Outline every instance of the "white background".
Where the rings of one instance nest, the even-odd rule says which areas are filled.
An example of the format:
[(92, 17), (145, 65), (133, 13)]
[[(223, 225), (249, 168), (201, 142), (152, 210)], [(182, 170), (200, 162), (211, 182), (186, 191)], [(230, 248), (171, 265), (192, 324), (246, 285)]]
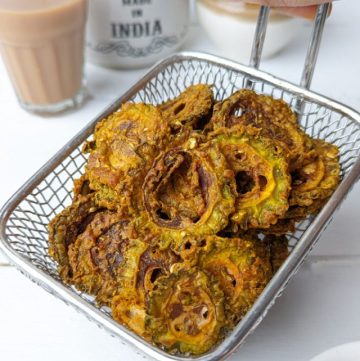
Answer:
[[(360, 241), (359, 236), (360, 188), (356, 185), (302, 269), (296, 276), (260, 326), (236, 355), (230, 360), (259, 361), (305, 361), (327, 348), (346, 342), (360, 340), (360, 314), (359, 310), (360, 288)], [(110, 337), (73, 310), (52, 297), (23, 277), (0, 255), (0, 360), (23, 361), (104, 360), (108, 361), (123, 360), (130, 361), (143, 359), (129, 347)], [(0, 166), (1, 172), (0, 206), (46, 161), (69, 139), (109, 103), (136, 82), (146, 69), (134, 71), (114, 71), (87, 65), (86, 69), (89, 90), (92, 96), (82, 109), (66, 115), (50, 118), (41, 118), (27, 113), (19, 108), (4, 69), (0, 62)], [(338, 100), (360, 111), (360, 2), (356, 0), (344, 0), (335, 3), (334, 10), (326, 28), (312, 88), (318, 92)], [(261, 67), (267, 71), (294, 82), (298, 81), (311, 27), (303, 21), (302, 30), (291, 45), (274, 58), (263, 62)], [(198, 26), (194, 25), (184, 49), (218, 53)]]

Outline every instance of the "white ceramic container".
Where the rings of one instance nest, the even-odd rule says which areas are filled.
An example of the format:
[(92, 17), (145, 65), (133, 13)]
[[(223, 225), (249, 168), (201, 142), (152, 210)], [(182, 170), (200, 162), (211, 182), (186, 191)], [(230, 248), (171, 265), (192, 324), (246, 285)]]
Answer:
[[(197, 0), (197, 10), (199, 22), (204, 29), (211, 40), (218, 50), (219, 55), (241, 62), (246, 63), (249, 61), (259, 8), (258, 6), (245, 4), (237, 0)], [(271, 11), (262, 57), (263, 58), (272, 56), (284, 48), (292, 39), (299, 27), (299, 20), (294, 18), (276, 13)]]
[(89, 18), (87, 28), (87, 59), (91, 62), (107, 67), (116, 68), (136, 68), (148, 66), (177, 50), (184, 42), (189, 26), (189, 0), (89, 0)]
[(309, 361), (360, 361), (360, 341), (356, 341), (358, 342), (353, 342), (345, 344), (340, 345), (336, 347), (330, 349), (324, 352)]

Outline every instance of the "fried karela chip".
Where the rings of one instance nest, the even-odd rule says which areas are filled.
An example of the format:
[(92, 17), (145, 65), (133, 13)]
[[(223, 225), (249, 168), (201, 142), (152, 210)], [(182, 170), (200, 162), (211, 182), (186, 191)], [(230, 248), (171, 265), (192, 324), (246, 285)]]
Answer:
[(203, 244), (200, 251), (198, 267), (215, 278), (219, 282), (219, 286), (224, 293), (225, 297), (226, 316), (230, 326), (236, 325), (254, 303), (269, 281), (272, 275), (272, 270), (269, 249), (266, 243), (258, 240), (248, 240), (237, 238), (224, 238), (213, 236), (208, 236), (202, 240)]
[(79, 178), (74, 180), (73, 192), (74, 196), (74, 200), (75, 200), (80, 196), (85, 196), (90, 194), (94, 192), (93, 191), (90, 187), (90, 184), (88, 178), (87, 173), (85, 173)]
[(136, 233), (128, 219), (122, 218), (122, 214), (106, 210), (96, 214), (88, 225), (83, 233), (79, 235), (69, 248), (69, 261), (71, 272), (70, 283), (75, 285), (81, 291), (96, 295), (97, 302), (101, 305), (110, 305), (112, 297), (116, 294), (120, 286), (119, 279), (123, 269), (124, 249), (129, 241), (136, 237)]
[(172, 274), (168, 277), (159, 278), (154, 289), (149, 295), (148, 308), (149, 316), (147, 322), (147, 326), (151, 332), (153, 341), (166, 350), (173, 353), (178, 352), (196, 355), (206, 352), (218, 342), (222, 335), (223, 330), (226, 325), (226, 320), (224, 315), (223, 294), (216, 281), (212, 280), (203, 272), (195, 268), (182, 270)]
[(140, 335), (146, 338), (145, 329), (145, 319), (146, 313), (145, 306), (145, 293), (141, 290), (137, 290), (137, 278), (139, 269), (139, 265), (142, 254), (147, 250), (148, 246), (147, 244), (139, 240), (133, 240), (127, 244), (124, 251), (123, 262), (120, 273), (119, 281), (120, 285), (113, 298), (111, 306), (113, 318), (131, 329)]
[[(295, 226), (297, 222), (301, 221), (302, 218), (296, 217), (292, 218), (284, 218), (280, 219), (273, 225), (267, 229), (262, 229), (261, 231), (266, 234), (278, 236), (284, 235), (286, 234), (295, 232)], [(284, 217), (287, 217), (288, 213), (289, 212), (287, 212)]]
[(62, 279), (68, 282), (72, 276), (71, 267), (70, 269), (68, 252), (69, 248), (75, 241), (78, 235), (82, 233), (95, 216), (99, 209), (96, 205), (92, 195), (85, 195), (87, 196), (78, 195), (71, 205), (58, 214), (48, 225), (49, 233), (49, 254), (58, 264), (59, 273)]
[(288, 168), (288, 162), (285, 152), (278, 143), (265, 137), (261, 136), (257, 129), (250, 127), (235, 126), (230, 129), (226, 128), (220, 128), (211, 134), (212, 142), (218, 145), (233, 172), (236, 182), (237, 192), (235, 212), (231, 216), (232, 221), (238, 224), (242, 229), (255, 228), (268, 228), (284, 215), (288, 208), (288, 198), (290, 190), (290, 178)]
[(142, 182), (153, 161), (167, 141), (169, 131), (168, 124), (163, 118), (159, 110), (152, 105), (127, 103), (122, 106), (120, 110), (112, 114), (97, 125), (94, 136), (94, 144), (91, 148), (88, 164), (86, 169), (90, 183), (90, 187), (96, 191), (96, 199), (99, 205), (112, 209), (122, 208), (126, 207), (130, 212), (140, 206), (140, 193)]
[(205, 84), (197, 84), (189, 87), (178, 96), (162, 104), (158, 107), (162, 113), (163, 117), (168, 121), (170, 126), (175, 132), (184, 126), (188, 126), (196, 129), (203, 126), (206, 121), (211, 117), (214, 100), (213, 97), (213, 93), (210, 86)]
[(147, 313), (146, 306), (146, 301), (149, 293), (154, 289), (156, 281), (161, 277), (168, 276), (173, 265), (180, 261), (180, 258), (173, 253), (170, 249), (164, 250), (160, 250), (156, 247), (152, 247), (138, 240), (129, 243), (126, 247), (124, 254), (123, 270), (121, 274), (120, 281), (121, 286), (119, 290), (112, 300), (112, 314), (114, 319), (120, 322), (145, 338), (149, 338), (151, 336), (145, 326), (145, 322)]
[(186, 149), (179, 147), (163, 153), (157, 158), (145, 179), (143, 189), (144, 203), (147, 213), (145, 219), (139, 218), (140, 227), (155, 235), (159, 235), (160, 239), (166, 247), (172, 241), (181, 241), (186, 234), (203, 235), (216, 233), (227, 225), (229, 214), (234, 211), (235, 196), (234, 191), (235, 185), (232, 172), (228, 170), (225, 159), (216, 145), (207, 144), (195, 149)]
[(310, 151), (309, 160), (300, 167), (295, 170), (292, 174), (292, 189), (289, 201), (291, 206), (297, 205), (303, 207), (310, 207), (314, 202), (329, 198), (338, 185), (340, 178), (339, 149), (335, 146), (329, 143), (319, 139), (312, 139), (312, 148)]
[(214, 114), (207, 129), (215, 129), (223, 127), (231, 128), (236, 125), (250, 125), (259, 129), (262, 135), (280, 142), (287, 152), (290, 160), (290, 170), (297, 166), (296, 165), (301, 164), (305, 146), (304, 132), (300, 129), (295, 115), (290, 108), (287, 103), (280, 99), (277, 100), (269, 96), (256, 94), (254, 91), (247, 89), (241, 89), (223, 101), (218, 103), (214, 107)]

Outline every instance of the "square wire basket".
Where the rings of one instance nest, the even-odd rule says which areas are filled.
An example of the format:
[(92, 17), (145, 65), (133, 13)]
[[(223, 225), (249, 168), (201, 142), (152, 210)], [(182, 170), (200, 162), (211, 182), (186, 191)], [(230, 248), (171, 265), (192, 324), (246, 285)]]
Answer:
[(170, 355), (147, 342), (113, 320), (108, 309), (97, 307), (92, 296), (81, 293), (72, 287), (65, 285), (59, 277), (56, 264), (48, 254), (48, 236), (47, 225), (52, 218), (71, 203), (73, 180), (83, 174), (86, 157), (81, 151), (82, 145), (91, 135), (97, 122), (118, 109), (123, 102), (132, 101), (158, 104), (176, 96), (188, 86), (199, 83), (213, 84), (216, 100), (222, 100), (233, 92), (250, 84), (255, 91), (285, 100), (295, 109), (300, 99), (302, 103), (301, 125), (309, 135), (331, 142), (339, 147), (342, 173), (342, 182), (319, 214), (299, 224), (295, 233), (290, 236), (290, 255), (286, 261), (265, 289), (252, 308), (233, 331), (225, 340), (209, 353), (192, 359), (201, 361), (222, 360), (236, 350), (250, 332), (254, 330), (301, 264), (331, 219), (335, 211), (360, 175), (360, 114), (341, 104), (255, 69), (210, 55), (184, 52), (173, 56), (161, 62), (123, 96), (115, 102), (91, 122), (69, 142), (15, 194), (4, 207), (0, 214), (0, 247), (16, 267), (25, 275), (49, 292), (86, 315), (87, 318), (116, 336), (132, 345), (144, 354), (158, 360), (188, 360), (189, 357)]

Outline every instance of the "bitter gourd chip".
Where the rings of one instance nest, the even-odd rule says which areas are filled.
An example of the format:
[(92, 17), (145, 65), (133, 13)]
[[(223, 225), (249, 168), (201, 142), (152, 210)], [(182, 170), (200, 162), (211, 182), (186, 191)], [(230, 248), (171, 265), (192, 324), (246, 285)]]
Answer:
[(164, 118), (168, 121), (171, 128), (175, 131), (185, 126), (189, 126), (196, 129), (203, 126), (204, 123), (211, 117), (214, 100), (212, 90), (210, 86), (205, 84), (197, 84), (189, 87), (177, 97), (158, 106)]
[(262, 135), (279, 141), (286, 150), (288, 154), (290, 162), (290, 168), (292, 169), (302, 162), (302, 157), (305, 147), (305, 135), (297, 123), (296, 117), (286, 102), (280, 99), (275, 99), (269, 96), (256, 94), (253, 90), (243, 89), (236, 92), (222, 102), (217, 103), (214, 107), (214, 114), (207, 129), (215, 129), (223, 127), (231, 128), (236, 125), (250, 125), (259, 129)]
[(69, 261), (72, 276), (70, 282), (76, 286), (79, 290), (96, 295), (97, 302), (102, 305), (109, 305), (113, 296), (114, 296), (119, 288), (119, 275), (121, 274), (124, 255), (123, 249), (130, 240), (136, 237), (136, 233), (133, 229), (129, 220), (122, 218), (121, 214), (106, 210), (96, 214), (92, 220), (86, 227), (85, 231), (79, 235), (75, 241), (69, 246)]
[(193, 355), (201, 354), (207, 351), (219, 341), (226, 323), (223, 306), (224, 296), (217, 283), (209, 278), (205, 273), (195, 268), (182, 270), (172, 274), (168, 277), (159, 278), (156, 284), (156, 288), (149, 294), (148, 309), (149, 314), (148, 325), (154, 342), (168, 351), (173, 352), (189, 353)]
[(75, 241), (78, 235), (82, 233), (93, 218), (98, 210), (92, 195), (85, 195), (87, 196), (78, 195), (71, 205), (58, 214), (48, 225), (49, 233), (49, 254), (58, 264), (58, 268), (61, 278), (68, 282), (72, 276), (69, 260), (68, 252), (69, 248)]
[(335, 146), (329, 143), (319, 139), (313, 139), (310, 160), (297, 169), (292, 174), (292, 189), (289, 201), (291, 206), (296, 205), (304, 207), (309, 207), (316, 201), (323, 200), (329, 198), (338, 185), (340, 178), (339, 149)]
[(269, 229), (269, 233), (276, 234), (283, 234), (293, 232), (295, 223), (304, 219), (309, 215), (313, 215), (319, 212), (325, 204), (336, 188), (340, 181), (340, 176), (339, 149), (335, 146), (322, 140), (308, 138), (307, 143), (311, 145), (304, 157), (304, 163), (292, 172), (292, 187), (289, 199), (290, 207), (282, 218), (274, 225)]
[(159, 250), (158, 248), (150, 246), (139, 240), (135, 240), (126, 245), (120, 280), (120, 286), (119, 290), (112, 300), (112, 314), (114, 319), (120, 322), (147, 339), (151, 336), (145, 326), (145, 322), (147, 314), (146, 301), (149, 293), (154, 289), (156, 281), (161, 277), (169, 276), (171, 267), (181, 259), (169, 249), (165, 250)]
[(230, 129), (226, 128), (220, 128), (211, 135), (213, 143), (217, 144), (224, 155), (228, 163), (234, 174), (237, 188), (236, 208), (231, 217), (232, 221), (240, 225), (242, 229), (255, 228), (267, 228), (276, 223), (279, 218), (284, 215), (288, 207), (288, 198), (290, 190), (290, 178), (288, 168), (288, 161), (285, 153), (279, 144), (259, 134), (256, 128), (237, 126)]
[(140, 200), (138, 198), (143, 180), (153, 161), (166, 142), (169, 131), (168, 125), (157, 108), (151, 105), (126, 103), (121, 107), (120, 111), (114, 113), (99, 123), (96, 127), (94, 138), (95, 144), (92, 148), (87, 166), (87, 172), (91, 188), (95, 190), (98, 203), (102, 206), (113, 209), (126, 207), (130, 210), (138, 208)]
[(203, 239), (207, 244), (200, 249), (198, 267), (207, 273), (212, 275), (219, 283), (220, 288), (224, 291), (227, 318), (231, 326), (235, 326), (256, 300), (269, 281), (272, 275), (269, 250), (266, 243), (258, 240), (248, 240), (237, 238), (222, 238), (214, 236), (209, 236)]
[(170, 242), (182, 240), (186, 234), (201, 235), (212, 234), (217, 232), (226, 226), (229, 214), (234, 211), (234, 189), (235, 185), (231, 170), (229, 171), (224, 157), (219, 150), (216, 145), (207, 144), (194, 149), (175, 148), (161, 154), (154, 163), (146, 177), (143, 188), (144, 204), (147, 212), (148, 222), (145, 228), (154, 234), (160, 234), (160, 238), (166, 245)]
[(93, 193), (93, 191), (90, 187), (90, 186), (87, 174), (85, 173), (79, 178), (74, 180), (73, 192), (74, 196), (74, 200), (75, 200), (79, 197), (77, 196), (85, 196), (91, 194), (89, 193)]
[(295, 232), (295, 226), (298, 221), (301, 221), (302, 218), (298, 217), (286, 218), (288, 216), (288, 212), (287, 212), (284, 217), (284, 218), (280, 219), (273, 225), (269, 228), (265, 230), (261, 230), (263, 233), (271, 235), (279, 236)]

